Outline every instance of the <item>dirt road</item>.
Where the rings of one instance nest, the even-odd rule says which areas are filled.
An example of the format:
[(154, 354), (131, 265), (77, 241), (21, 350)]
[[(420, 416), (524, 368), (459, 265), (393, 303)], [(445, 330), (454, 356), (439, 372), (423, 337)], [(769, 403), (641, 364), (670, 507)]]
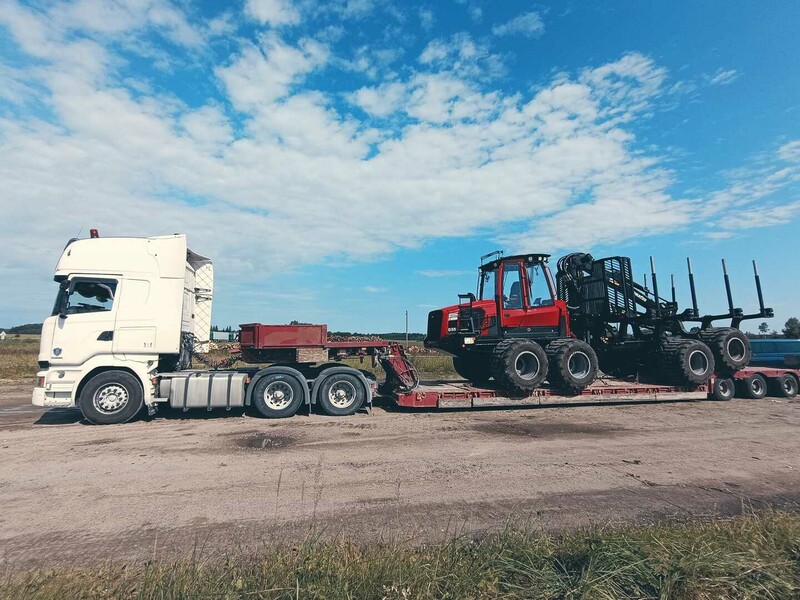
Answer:
[(280, 538), (298, 539), (312, 530), (331, 536), (343, 532), (366, 540), (380, 535), (427, 540), (458, 531), (478, 531), (500, 526), (509, 515), (525, 516), (535, 525), (550, 529), (599, 522), (639, 521), (662, 517), (736, 513), (746, 504), (800, 507), (800, 402), (779, 400), (580, 406), (450, 412), (403, 412), (387, 407), (374, 409), (371, 414), (339, 419), (314, 415), (276, 421), (223, 413), (174, 413), (121, 426), (91, 426), (81, 422), (78, 411), (36, 409), (29, 404), (30, 386), (0, 381), (0, 559), (17, 566), (40, 562), (146, 558), (178, 550), (248, 547)]

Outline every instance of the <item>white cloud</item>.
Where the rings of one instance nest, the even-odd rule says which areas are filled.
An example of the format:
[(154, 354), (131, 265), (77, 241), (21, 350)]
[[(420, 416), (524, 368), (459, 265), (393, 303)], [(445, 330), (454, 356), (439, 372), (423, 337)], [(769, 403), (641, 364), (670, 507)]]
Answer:
[(781, 159), (788, 162), (800, 162), (800, 140), (795, 140), (781, 146), (778, 151), (778, 154)]
[(262, 35), (259, 45), (247, 43), (239, 54), (228, 67), (218, 67), (215, 72), (225, 85), (231, 100), (238, 109), (247, 112), (259, 110), (275, 100), (283, 97), (289, 92), (292, 85), (301, 82), (304, 76), (325, 63), (328, 55), (326, 47), (312, 40), (302, 40), (297, 47), (286, 44), (280, 37), (273, 33)]
[(388, 291), (388, 288), (384, 287), (368, 286), (366, 286), (362, 288), (364, 292), (371, 293), (384, 293)]
[(545, 27), (540, 14), (534, 11), (531, 11), (520, 15), (502, 24), (496, 25), (492, 28), (492, 33), (498, 36), (519, 35), (529, 37), (537, 37), (544, 33)]
[(419, 8), (419, 16), (421, 28), (425, 31), (431, 31), (435, 24), (436, 20), (434, 12), (430, 8), (424, 7)]
[(486, 77), (491, 78), (503, 73), (504, 67), (501, 57), (490, 52), (487, 43), (474, 41), (468, 33), (462, 32), (453, 35), (449, 38), (433, 40), (426, 45), (419, 57), (419, 62), (428, 67), (470, 78)]
[(268, 24), (273, 26), (290, 25), (297, 24), (300, 20), (300, 15), (297, 9), (293, 5), (291, 0), (246, 0), (245, 5), (245, 10), (246, 14), (261, 24)]
[(395, 112), (406, 97), (406, 87), (404, 84), (393, 82), (374, 87), (365, 87), (361, 88), (354, 93), (350, 95), (350, 101), (361, 108), (366, 112), (374, 116), (383, 117)]
[(727, 85), (733, 82), (739, 77), (739, 73), (733, 69), (728, 70), (722, 69), (718, 69), (714, 75), (707, 78), (710, 85)]

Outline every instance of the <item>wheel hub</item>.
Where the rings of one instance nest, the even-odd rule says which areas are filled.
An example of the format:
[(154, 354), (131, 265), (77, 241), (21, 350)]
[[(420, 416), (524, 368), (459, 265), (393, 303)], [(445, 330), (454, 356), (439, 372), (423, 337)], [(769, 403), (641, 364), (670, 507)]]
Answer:
[(588, 356), (583, 352), (578, 351), (570, 356), (567, 362), (567, 367), (571, 375), (577, 379), (583, 379), (587, 377), (591, 370), (591, 362)]
[(539, 360), (533, 352), (527, 351), (523, 351), (517, 357), (514, 366), (516, 373), (519, 377), (526, 380), (535, 378), (538, 375), (540, 367)]
[(328, 392), (328, 398), (331, 404), (337, 408), (343, 409), (349, 407), (356, 400), (356, 390), (354, 385), (347, 381), (338, 381), (331, 386)]
[(95, 409), (105, 414), (113, 414), (118, 412), (124, 408), (128, 403), (129, 397), (127, 389), (117, 383), (113, 383), (103, 386), (98, 389), (93, 398), (93, 404)]
[(270, 408), (274, 410), (281, 410), (290, 405), (294, 396), (293, 388), (283, 381), (274, 381), (267, 385), (264, 391), (263, 396), (265, 404)]
[(709, 366), (708, 358), (705, 353), (699, 350), (695, 350), (690, 354), (689, 361), (689, 366), (692, 373), (699, 376), (703, 376), (708, 372)]

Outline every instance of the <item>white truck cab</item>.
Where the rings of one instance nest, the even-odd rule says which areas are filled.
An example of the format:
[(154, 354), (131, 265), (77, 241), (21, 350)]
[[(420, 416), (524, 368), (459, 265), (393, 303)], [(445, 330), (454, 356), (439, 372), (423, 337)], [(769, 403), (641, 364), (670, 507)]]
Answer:
[(187, 340), (191, 340), (193, 352), (207, 352), (210, 333), (213, 286), (213, 267), (210, 260), (189, 250), (185, 234), (143, 238), (100, 238), (93, 229), (91, 239), (73, 240), (65, 247), (56, 267), (55, 274), (58, 290), (52, 314), (44, 321), (38, 359), (40, 368), (32, 400), (34, 405), (46, 407), (80, 407), (89, 420), (100, 423), (124, 421), (138, 413), (143, 405), (152, 406), (158, 393), (154, 377), (160, 368), (174, 369), (178, 365)]

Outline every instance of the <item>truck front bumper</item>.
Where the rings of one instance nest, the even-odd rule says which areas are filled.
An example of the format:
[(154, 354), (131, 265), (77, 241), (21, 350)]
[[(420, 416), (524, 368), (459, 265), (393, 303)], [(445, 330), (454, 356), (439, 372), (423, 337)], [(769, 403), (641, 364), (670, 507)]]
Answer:
[(54, 392), (41, 387), (37, 387), (33, 389), (32, 402), (33, 406), (48, 407), (74, 407), (70, 392)]

